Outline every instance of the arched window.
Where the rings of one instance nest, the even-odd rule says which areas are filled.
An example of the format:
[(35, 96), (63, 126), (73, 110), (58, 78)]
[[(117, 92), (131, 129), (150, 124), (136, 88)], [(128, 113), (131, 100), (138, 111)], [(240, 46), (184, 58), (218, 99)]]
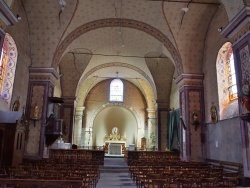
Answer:
[(237, 98), (238, 97), (237, 93), (236, 76), (235, 72), (234, 57), (232, 52), (228, 61), (227, 60), (228, 66), (227, 65), (228, 73), (228, 80), (229, 88), (228, 86), (229, 94), (229, 100), (231, 101)]
[(11, 100), (13, 87), (14, 80), (16, 67), (17, 57), (17, 50), (16, 45), (13, 39), (10, 35), (6, 33), (4, 39), (0, 61), (0, 90), (1, 100), (3, 100), (5, 105), (5, 108), (9, 109), (10, 107)]
[(233, 54), (232, 45), (230, 42), (226, 42), (221, 48), (218, 53), (216, 66), (217, 72), (218, 93), (219, 101), (220, 115), (220, 119), (225, 119), (229, 118), (234, 117), (238, 114), (238, 102), (234, 99), (238, 99), (237, 92), (236, 78), (235, 71), (234, 58)]
[(123, 82), (119, 79), (115, 79), (111, 81), (110, 86), (110, 101), (113, 102), (123, 102)]
[(6, 52), (7, 54), (6, 49), (6, 43), (3, 43), (2, 51), (1, 52), (0, 67), (0, 86), (1, 90), (3, 87), (3, 83), (5, 75), (7, 63), (7, 56)]

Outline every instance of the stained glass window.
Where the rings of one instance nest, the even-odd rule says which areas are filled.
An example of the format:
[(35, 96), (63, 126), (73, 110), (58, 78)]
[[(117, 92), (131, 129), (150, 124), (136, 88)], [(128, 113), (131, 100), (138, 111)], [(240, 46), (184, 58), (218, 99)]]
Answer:
[(7, 59), (6, 46), (4, 42), (3, 44), (1, 55), (0, 64), (0, 90), (2, 89), (3, 85), (4, 78), (6, 71)]
[(228, 82), (229, 88), (228, 86), (229, 94), (229, 99), (232, 100), (236, 99), (237, 97), (237, 92), (236, 77), (235, 70), (234, 61), (234, 57), (232, 52), (228, 61)]
[(2, 50), (0, 60), (0, 95), (7, 109), (10, 108), (12, 96), (13, 86), (15, 75), (16, 66), (17, 60), (17, 56), (18, 54), (15, 42), (11, 36), (7, 33), (5, 33), (4, 38)]
[(234, 60), (232, 45), (230, 42), (226, 42), (220, 49), (218, 53), (216, 65), (217, 73), (217, 83), (219, 102), (219, 111), (220, 115), (219, 116), (220, 120), (236, 117), (238, 113), (238, 100), (234, 100), (238, 98), (236, 80), (236, 78)]
[(110, 86), (110, 101), (113, 102), (123, 102), (123, 82), (119, 79), (115, 79), (111, 81)]

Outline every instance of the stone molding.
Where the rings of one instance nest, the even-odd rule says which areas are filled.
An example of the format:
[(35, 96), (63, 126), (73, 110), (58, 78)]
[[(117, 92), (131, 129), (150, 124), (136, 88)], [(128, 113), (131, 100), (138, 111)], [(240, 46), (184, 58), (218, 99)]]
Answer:
[(29, 71), (30, 77), (29, 76), (30, 81), (48, 81), (52, 83), (53, 84), (58, 78), (59, 80), (59, 75), (55, 69), (53, 68), (36, 68), (32, 67), (28, 69), (30, 70)]
[(180, 84), (180, 86), (203, 86), (203, 82), (204, 76), (203, 74), (181, 74), (175, 81), (176, 84)]

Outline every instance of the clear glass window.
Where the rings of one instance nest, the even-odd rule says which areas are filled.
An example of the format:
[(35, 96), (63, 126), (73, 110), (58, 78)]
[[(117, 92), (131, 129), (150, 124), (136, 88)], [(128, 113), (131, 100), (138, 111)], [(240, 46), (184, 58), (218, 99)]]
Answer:
[(110, 86), (110, 101), (113, 102), (123, 102), (123, 82), (119, 79), (115, 79), (111, 81)]

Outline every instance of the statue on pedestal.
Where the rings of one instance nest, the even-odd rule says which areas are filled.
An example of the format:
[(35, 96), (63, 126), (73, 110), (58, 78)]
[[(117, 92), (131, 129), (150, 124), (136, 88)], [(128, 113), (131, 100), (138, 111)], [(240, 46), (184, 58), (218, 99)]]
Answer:
[(118, 129), (119, 128), (115, 127), (112, 129), (112, 133), (110, 135), (111, 140), (120, 140), (120, 134), (118, 133)]

